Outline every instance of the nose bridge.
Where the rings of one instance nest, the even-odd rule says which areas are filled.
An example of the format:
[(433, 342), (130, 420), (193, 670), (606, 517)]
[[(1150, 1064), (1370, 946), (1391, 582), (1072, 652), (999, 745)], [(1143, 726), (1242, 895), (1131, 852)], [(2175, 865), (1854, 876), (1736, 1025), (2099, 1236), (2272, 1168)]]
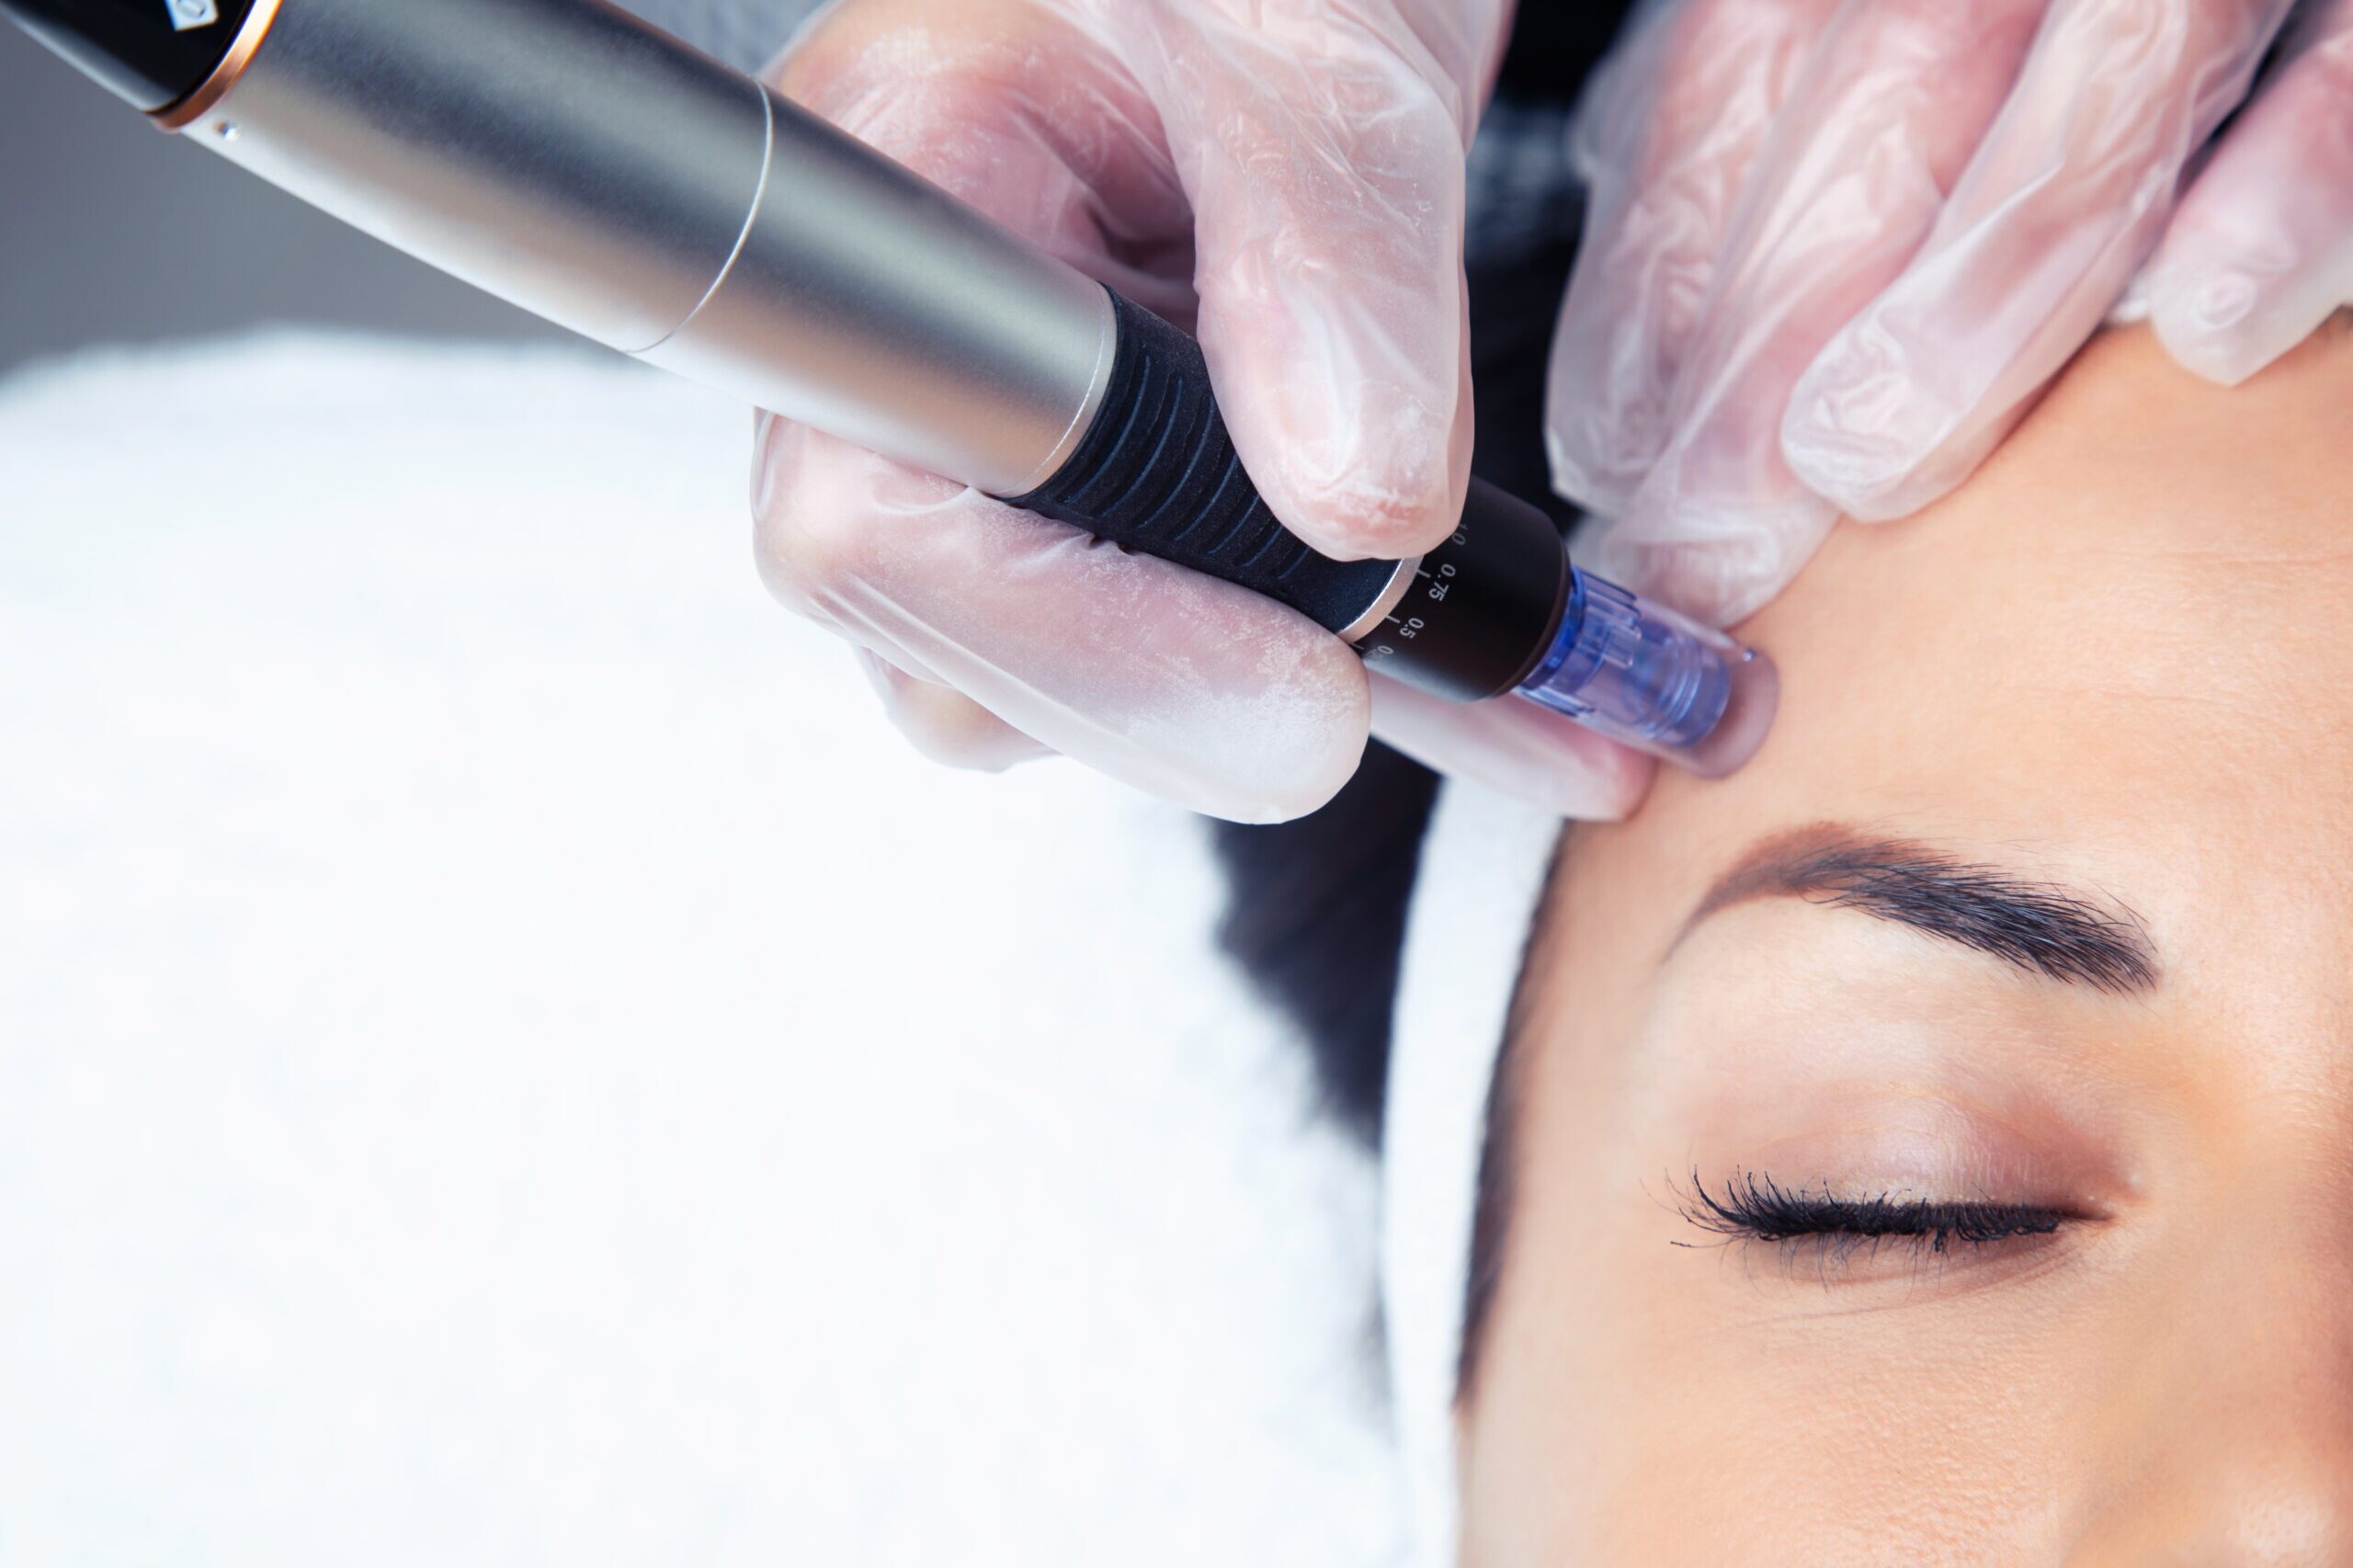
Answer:
[(2182, 1288), (2150, 1298), (2131, 1342), (2115, 1346), (2114, 1397), (2097, 1502), (2065, 1562), (2072, 1568), (2353, 1568), (2353, 1288), (2336, 1202), (2280, 1200), (2276, 1197), (2240, 1210), (2278, 1218), (2238, 1224), (2224, 1214), (2181, 1244), (2195, 1251), (2176, 1262)]

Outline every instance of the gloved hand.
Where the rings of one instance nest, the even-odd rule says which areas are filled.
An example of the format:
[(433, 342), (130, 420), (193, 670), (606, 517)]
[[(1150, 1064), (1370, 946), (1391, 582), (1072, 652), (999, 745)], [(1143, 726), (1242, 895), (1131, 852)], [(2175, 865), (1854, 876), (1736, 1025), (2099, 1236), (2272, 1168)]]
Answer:
[(2302, 336), (2353, 289), (2353, 4), (2334, 0), (2314, 16), (2306, 47), (2229, 134), (2165, 233), (2188, 164), (2249, 87), (2290, 0), (1671, 0), (1650, 6), (1579, 107), (1574, 153), (1590, 189), (1586, 233), (1554, 346), (1547, 433), (1557, 487), (1614, 522), (1588, 559), (1599, 571), (1722, 624), (1769, 600), (1809, 558), (1840, 512), (1870, 521), (1909, 514), (1960, 484), (2100, 324), (2163, 238), (2147, 290), (2159, 333), (2185, 365), (2222, 380), (2246, 375)]
[[(1279, 517), (1335, 556), (1406, 557), (1440, 542), (1460, 515), (1471, 431), (1461, 249), (1465, 151), (1504, 37), (1507, 0), (849, 0), (824, 16), (779, 66), (781, 90), (1141, 303), (1199, 332), (1239, 452)], [(1586, 732), (1520, 703), (1442, 713), (1410, 693), (1385, 691), (1376, 706), (1358, 656), (1306, 618), (1234, 587), (1134, 555), (795, 426), (767, 421), (756, 463), (760, 562), (777, 594), (858, 643), (896, 722), (930, 756), (995, 767), (1051, 748), (1190, 808), (1241, 820), (1278, 820), (1318, 806), (1353, 772), (1373, 716), (1426, 760), (1493, 778), (1576, 815), (1622, 812), (1639, 794), (1648, 766)]]
[(2182, 365), (2214, 381), (2235, 385), (2293, 347), (2338, 308), (2353, 305), (2353, 0), (2312, 6), (2294, 24), (2272, 78), (2225, 136), (2184, 199), (2157, 254), (2136, 285), (2160, 338)]

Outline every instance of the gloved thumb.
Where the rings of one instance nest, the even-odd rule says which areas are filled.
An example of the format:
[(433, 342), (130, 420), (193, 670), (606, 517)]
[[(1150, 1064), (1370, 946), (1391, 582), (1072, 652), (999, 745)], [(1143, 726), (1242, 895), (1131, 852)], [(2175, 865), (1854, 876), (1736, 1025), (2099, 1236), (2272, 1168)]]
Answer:
[(1267, 6), (1245, 7), (1121, 6), (1104, 8), (1104, 26), (1142, 33), (1124, 49), (1161, 116), (1172, 159), (1193, 209), (1198, 329), (1238, 452), (1272, 508), (1295, 533), (1336, 558), (1406, 557), (1438, 545), (1456, 526), (1467, 483), (1472, 431), (1462, 246), (1465, 154), (1501, 18), (1489, 5), (1426, 6), (1447, 19), (1408, 18), (1397, 4), (1342, 6)]

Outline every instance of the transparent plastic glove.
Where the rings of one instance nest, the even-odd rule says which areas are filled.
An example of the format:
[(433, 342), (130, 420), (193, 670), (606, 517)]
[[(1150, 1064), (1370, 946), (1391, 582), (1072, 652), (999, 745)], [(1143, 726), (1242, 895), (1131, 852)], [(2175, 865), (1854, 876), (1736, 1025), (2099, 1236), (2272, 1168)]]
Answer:
[[(1312, 623), (1239, 588), (1148, 557), (1125, 555), (1082, 534), (773, 416), (763, 421), (756, 469), (762, 566), (779, 597), (850, 640), (892, 718), (925, 755), (957, 767), (996, 769), (1050, 753), (1052, 738), (1102, 769), (1188, 806), (1243, 820), (1268, 819), (1321, 803), (1347, 778), (1361, 754), (1367, 718), (1391, 744), (1446, 772), (1477, 778), (1572, 817), (1617, 818), (1638, 803), (1654, 770), (1650, 760), (1525, 701), (1456, 706), (1367, 673), (1355, 653)], [(1115, 649), (1118, 655), (1074, 661), (1073, 649)], [(1028, 733), (996, 716), (1024, 714)]]
[[(1406, 557), (1442, 540), (1461, 512), (1471, 431), (1461, 249), (1465, 153), (1507, 22), (1506, 0), (846, 0), (816, 21), (776, 69), (781, 90), (1142, 303), (1199, 331), (1238, 450), (1277, 515), (1334, 556)], [(1370, 721), (1368, 676), (1352, 652), (1295, 612), (772, 421), (758, 455), (759, 552), (775, 591), (865, 649), (892, 716), (930, 756), (991, 767), (1050, 748), (1190, 808), (1241, 820), (1278, 820), (1315, 808), (1354, 771)], [(1589, 812), (1624, 810), (1623, 790), (1599, 798), (1582, 783), (1582, 738), (1554, 794)], [(1485, 740), (1464, 742), (1474, 771)]]
[(2290, 3), (2286, 0), (1684, 0), (1651, 6), (1580, 107), (1574, 149), (1591, 197), (1587, 235), (1556, 340), (1547, 424), (1556, 483), (1565, 494), (1614, 520), (1592, 561), (1598, 570), (1718, 622), (1734, 621), (1768, 600), (1809, 558), (1840, 512), (1870, 521), (1913, 512), (1964, 480), (2106, 316), (2163, 233), (2187, 165), (2246, 91)]
[(2184, 199), (2138, 290), (2161, 340), (2182, 365), (2225, 385), (2242, 381), (2301, 342), (2335, 310), (2353, 304), (2353, 0), (2311, 6), (2296, 22), (2276, 68), (2240, 119), (2232, 125)]

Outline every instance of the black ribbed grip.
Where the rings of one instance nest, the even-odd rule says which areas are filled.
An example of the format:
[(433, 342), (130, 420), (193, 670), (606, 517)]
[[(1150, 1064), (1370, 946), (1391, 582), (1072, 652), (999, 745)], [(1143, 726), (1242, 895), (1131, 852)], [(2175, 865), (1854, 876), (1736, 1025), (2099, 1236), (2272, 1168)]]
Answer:
[(1422, 559), (1380, 617), (1368, 617), (1399, 576), (1395, 563), (1383, 561), (1339, 562), (1321, 555), (1281, 528), (1244, 472), (1214, 402), (1203, 354), (1189, 335), (1113, 292), (1119, 329), (1113, 369), (1098, 412), (1069, 460), (1045, 485), (1008, 501), (1126, 546), (1245, 586), (1302, 611), (1330, 631), (1354, 630), (1356, 646), (1378, 670), (1452, 700), (1476, 700), (1507, 692), (1544, 653), (1561, 614), (1570, 576), (1560, 536), (1544, 512), (1473, 479), (1455, 533)]
[(1111, 376), (1097, 415), (1076, 450), (1048, 483), (1009, 503), (1086, 529), (1108, 540), (1237, 584), (1296, 608), (1336, 632), (1356, 622), (1392, 580), (1392, 562), (1332, 561), (1287, 531), (1265, 504), (1241, 464), (1214, 400), (1202, 350), (1188, 334), (1113, 292), (1119, 335)]

